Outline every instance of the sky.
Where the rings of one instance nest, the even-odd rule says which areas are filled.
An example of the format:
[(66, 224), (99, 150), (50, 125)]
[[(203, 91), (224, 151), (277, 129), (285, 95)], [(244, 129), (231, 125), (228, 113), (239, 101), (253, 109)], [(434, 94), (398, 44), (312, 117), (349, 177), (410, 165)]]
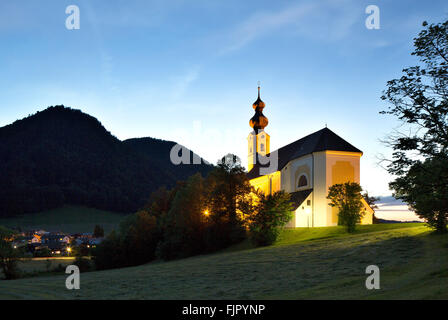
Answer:
[[(400, 77), (402, 68), (419, 63), (411, 54), (413, 41), (421, 29), (422, 22), (437, 23), (448, 19), (448, 1), (346, 0), (293, 1), (211, 0), (111, 0), (107, 1), (79, 0), (23, 0), (0, 2), (0, 127), (53, 105), (63, 104), (94, 116), (113, 134), (121, 140), (146, 136), (175, 141), (186, 146), (213, 163), (227, 153), (237, 154), (245, 165), (247, 159), (247, 137), (251, 130), (248, 123), (254, 112), (252, 105), (257, 96), (257, 81), (261, 82), (261, 96), (266, 105), (263, 112), (270, 121), (265, 130), (271, 137), (272, 151), (326, 126), (364, 152), (361, 162), (361, 185), (373, 195), (386, 196), (391, 194), (387, 183), (393, 179), (379, 163), (379, 159), (390, 156), (391, 151), (379, 141), (400, 124), (394, 117), (378, 114), (388, 106), (380, 98), (388, 80)], [(66, 29), (66, 7), (75, 4), (80, 11), (80, 29)], [(379, 29), (367, 29), (365, 22), (369, 15), (366, 11), (367, 5), (376, 5), (380, 11)]]

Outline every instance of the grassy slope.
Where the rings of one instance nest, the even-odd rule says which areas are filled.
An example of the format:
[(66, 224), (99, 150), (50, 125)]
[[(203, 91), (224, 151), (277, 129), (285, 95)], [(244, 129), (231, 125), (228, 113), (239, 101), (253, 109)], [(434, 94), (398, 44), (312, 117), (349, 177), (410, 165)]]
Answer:
[(44, 229), (50, 231), (60, 231), (70, 233), (76, 233), (93, 232), (94, 226), (97, 224), (101, 225), (107, 233), (116, 227), (125, 215), (90, 208), (71, 206), (66, 206), (64, 207), (35, 214), (29, 214), (17, 217), (0, 219), (0, 225), (11, 228), (16, 227), (20, 227), (23, 229)]
[[(230, 251), (169, 262), (158, 262), (136, 267), (88, 273), (81, 275), (81, 290), (69, 291), (65, 289), (65, 276), (42, 277), (0, 282), (0, 298), (35, 298), (120, 299), (299, 299), (359, 299), (448, 298), (448, 273), (446, 267), (448, 263), (448, 237), (430, 235), (427, 228), (420, 224), (362, 226), (356, 235), (346, 235), (340, 227), (287, 230), (277, 244), (271, 247), (234, 251)], [(371, 264), (377, 264), (381, 270), (381, 290), (365, 290), (365, 267)]]

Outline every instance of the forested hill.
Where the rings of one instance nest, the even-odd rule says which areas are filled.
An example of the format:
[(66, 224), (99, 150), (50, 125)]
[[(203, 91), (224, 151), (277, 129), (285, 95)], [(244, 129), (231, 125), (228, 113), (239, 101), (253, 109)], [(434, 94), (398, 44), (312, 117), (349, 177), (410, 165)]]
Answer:
[(8, 216), (54, 208), (66, 204), (79, 205), (120, 212), (132, 212), (142, 207), (152, 191), (161, 186), (173, 186), (177, 180), (182, 180), (197, 172), (205, 174), (211, 169), (210, 165), (175, 165), (170, 162), (169, 153), (175, 142), (161, 140), (150, 138), (133, 139), (121, 141), (105, 129), (97, 119), (80, 111), (60, 106), (55, 106), (1, 128), (0, 129), (0, 216)]

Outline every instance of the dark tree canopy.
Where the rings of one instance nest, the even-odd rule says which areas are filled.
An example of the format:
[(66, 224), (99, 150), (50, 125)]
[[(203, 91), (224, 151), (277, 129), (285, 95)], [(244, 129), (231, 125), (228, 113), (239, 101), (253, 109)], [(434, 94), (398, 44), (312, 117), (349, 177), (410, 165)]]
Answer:
[(203, 253), (213, 252), (243, 240), (246, 234), (244, 217), (248, 214), (252, 199), (251, 194), (253, 190), (243, 169), (239, 164), (231, 162), (216, 166), (204, 179), (199, 173), (191, 176), (185, 181), (179, 181), (172, 189), (160, 188), (151, 194), (149, 201), (141, 211), (122, 222), (118, 231), (111, 233), (95, 252), (95, 260), (98, 268), (111, 268), (147, 262), (157, 257), (166, 260), (181, 258)]
[(104, 237), (104, 231), (103, 227), (102, 227), (99, 225), (95, 225), (94, 229), (93, 234), (94, 237), (99, 238)]
[(420, 65), (403, 69), (403, 74), (401, 78), (389, 81), (382, 99), (390, 103), (390, 107), (381, 113), (394, 115), (403, 122), (404, 128), (408, 131), (394, 132), (385, 143), (394, 149), (391, 160), (388, 166), (388, 171), (399, 178), (389, 185), (395, 191), (394, 195), (408, 203), (419, 215), (427, 220), (430, 225), (442, 232), (446, 231), (446, 221), (448, 213), (448, 202), (439, 200), (440, 195), (445, 194), (448, 187), (448, 171), (444, 163), (448, 163), (448, 21), (442, 23), (429, 25), (423, 22), (424, 28), (414, 41), (415, 50), (412, 54), (419, 58)]

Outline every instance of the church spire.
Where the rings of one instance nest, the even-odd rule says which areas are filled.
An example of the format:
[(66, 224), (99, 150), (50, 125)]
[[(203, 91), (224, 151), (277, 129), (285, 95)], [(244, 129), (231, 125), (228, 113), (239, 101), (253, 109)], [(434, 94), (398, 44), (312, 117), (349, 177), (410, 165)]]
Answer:
[(255, 115), (250, 119), (249, 124), (257, 134), (259, 130), (263, 130), (268, 124), (268, 118), (264, 116), (262, 112), (265, 106), (265, 103), (261, 100), (260, 95), (260, 86), (258, 82), (258, 96), (257, 100), (253, 103), (253, 107), (255, 110)]
[(264, 116), (262, 112), (266, 104), (261, 100), (260, 93), (260, 83), (258, 83), (258, 96), (257, 100), (253, 103), (253, 107), (255, 111), (255, 115), (250, 119), (249, 123), (253, 130), (248, 137), (248, 170), (250, 171), (258, 161), (258, 156), (265, 156), (270, 153), (270, 136), (263, 130), (268, 124), (268, 119)]

